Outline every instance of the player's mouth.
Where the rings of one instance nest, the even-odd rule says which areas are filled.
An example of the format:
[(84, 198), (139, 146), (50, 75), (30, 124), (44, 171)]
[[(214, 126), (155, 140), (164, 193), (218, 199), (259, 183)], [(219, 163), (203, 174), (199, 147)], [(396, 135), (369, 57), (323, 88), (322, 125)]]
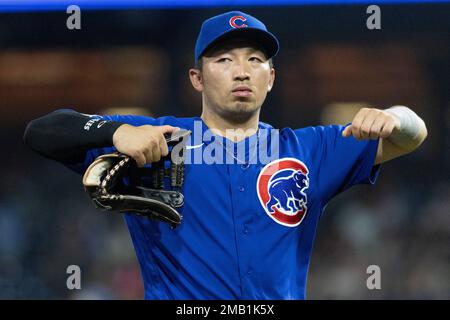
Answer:
[(248, 97), (252, 95), (253, 93), (251, 89), (249, 87), (245, 86), (239, 86), (232, 90), (232, 94), (235, 96), (240, 97)]

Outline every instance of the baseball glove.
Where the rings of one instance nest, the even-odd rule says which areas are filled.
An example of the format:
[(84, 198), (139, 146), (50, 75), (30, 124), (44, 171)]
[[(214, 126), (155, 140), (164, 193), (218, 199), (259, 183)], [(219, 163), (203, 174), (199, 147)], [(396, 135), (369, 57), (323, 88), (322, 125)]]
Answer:
[[(166, 135), (166, 141), (169, 147), (169, 154), (158, 162), (152, 163), (150, 167), (138, 168), (134, 160), (130, 157), (117, 152), (100, 156), (87, 168), (83, 177), (83, 185), (97, 209), (124, 212), (137, 214), (170, 224), (173, 229), (181, 223), (182, 216), (175, 210), (183, 205), (184, 199), (181, 189), (184, 182), (184, 164), (185, 140), (192, 132), (185, 130), (179, 130), (170, 136)], [(179, 142), (182, 148), (177, 148), (178, 154), (172, 156), (174, 148)]]

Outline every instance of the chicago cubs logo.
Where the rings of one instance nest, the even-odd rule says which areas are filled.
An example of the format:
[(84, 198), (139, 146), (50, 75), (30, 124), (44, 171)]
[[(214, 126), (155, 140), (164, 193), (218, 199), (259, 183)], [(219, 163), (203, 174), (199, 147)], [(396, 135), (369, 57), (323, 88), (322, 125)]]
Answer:
[[(244, 23), (247, 19), (243, 16), (232, 16), (234, 17), (230, 18), (229, 23), (233, 28), (238, 28), (249, 27)], [(236, 21), (241, 21), (241, 23), (240, 24), (236, 24)]]
[(304, 163), (294, 158), (283, 158), (271, 162), (262, 169), (258, 177), (257, 184), (257, 191), (260, 202), (266, 213), (276, 222), (284, 226), (293, 227), (297, 226), (301, 223), (307, 212), (307, 197), (305, 190), (309, 187), (308, 168)]

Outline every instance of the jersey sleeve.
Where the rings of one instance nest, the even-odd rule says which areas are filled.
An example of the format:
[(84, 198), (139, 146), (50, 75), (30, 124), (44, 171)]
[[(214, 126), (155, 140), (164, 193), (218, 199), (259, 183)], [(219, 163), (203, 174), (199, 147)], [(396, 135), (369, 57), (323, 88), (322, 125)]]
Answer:
[(375, 183), (380, 171), (380, 165), (374, 166), (379, 140), (357, 140), (352, 136), (346, 138), (342, 137), (342, 131), (346, 126), (336, 125), (315, 127), (318, 141), (318, 147), (317, 160), (319, 164), (317, 176), (318, 180), (319, 191), (324, 205), (333, 197), (354, 185), (361, 184), (368, 184), (372, 185)]
[[(169, 124), (175, 126), (177, 125), (175, 117), (164, 117), (156, 118), (144, 116), (128, 115), (106, 115), (102, 116), (98, 115), (91, 115), (91, 118), (98, 118), (103, 120), (120, 122), (131, 125), (135, 126), (148, 125), (154, 125), (156, 126)], [(83, 162), (73, 164), (69, 164), (65, 163), (64, 165), (68, 168), (80, 174), (84, 174), (84, 173), (88, 167), (95, 159), (101, 155), (111, 153), (116, 151), (116, 147), (112, 146), (111, 147), (95, 148), (90, 149), (87, 151)]]

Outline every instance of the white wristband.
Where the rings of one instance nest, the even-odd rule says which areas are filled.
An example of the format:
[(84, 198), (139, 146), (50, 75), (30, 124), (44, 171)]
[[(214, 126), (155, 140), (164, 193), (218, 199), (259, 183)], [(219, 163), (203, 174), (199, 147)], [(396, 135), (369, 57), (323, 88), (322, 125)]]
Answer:
[(397, 144), (401, 145), (406, 142), (413, 140), (420, 134), (421, 130), (421, 126), (420, 119), (415, 112), (408, 108), (404, 106), (394, 106), (384, 111), (392, 114), (398, 118), (400, 122), (400, 127), (398, 131), (394, 131), (392, 135), (388, 138), (393, 142)]

